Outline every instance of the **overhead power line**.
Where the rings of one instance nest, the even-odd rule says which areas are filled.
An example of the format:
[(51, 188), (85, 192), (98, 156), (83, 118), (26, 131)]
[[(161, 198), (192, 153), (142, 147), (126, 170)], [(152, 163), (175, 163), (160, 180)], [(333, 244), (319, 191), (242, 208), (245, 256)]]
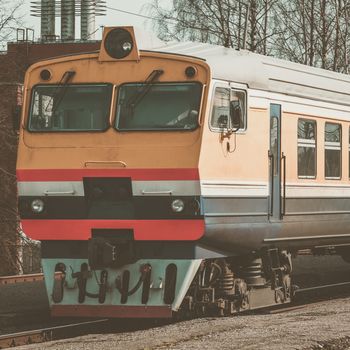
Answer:
[(129, 11), (124, 10), (117, 8), (106, 6), (106, 9), (135, 16), (151, 20), (158, 21), (162, 21), (172, 25), (177, 25), (182, 23), (182, 27), (185, 28), (203, 31), (204, 30), (206, 30), (212, 34), (216, 35), (220, 34), (218, 31), (208, 28), (192, 26), (187, 23), (185, 23), (176, 19), (162, 19), (150, 16), (143, 15)]
[[(143, 18), (153, 20), (158, 21), (159, 19), (155, 17), (149, 16), (144, 15), (136, 13), (133, 12), (120, 9), (107, 6), (106, 5), (106, 9), (112, 10), (118, 12), (127, 14)], [(176, 24), (178, 22), (174, 21), (166, 20), (165, 21), (172, 24)]]

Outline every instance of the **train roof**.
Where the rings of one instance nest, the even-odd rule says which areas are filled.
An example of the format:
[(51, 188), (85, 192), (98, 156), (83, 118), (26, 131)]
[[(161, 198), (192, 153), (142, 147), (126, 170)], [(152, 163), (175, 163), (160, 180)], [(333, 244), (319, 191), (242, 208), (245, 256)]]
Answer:
[(272, 57), (257, 54), (244, 50), (237, 50), (209, 44), (190, 42), (169, 42), (152, 48), (152, 51), (192, 56), (205, 60), (211, 68), (211, 72), (213, 79), (218, 79), (247, 84), (249, 88), (279, 93), (329, 102), (333, 102), (350, 105), (350, 76), (283, 60)]

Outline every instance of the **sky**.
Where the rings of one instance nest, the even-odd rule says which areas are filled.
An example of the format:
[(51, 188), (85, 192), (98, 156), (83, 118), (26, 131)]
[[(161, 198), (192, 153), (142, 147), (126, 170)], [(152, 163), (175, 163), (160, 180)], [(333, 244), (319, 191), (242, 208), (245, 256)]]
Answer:
[[(107, 9), (107, 14), (104, 16), (98, 16), (96, 19), (96, 29), (101, 26), (131, 25), (139, 27), (152, 32), (152, 21), (148, 20), (144, 18), (112, 10)], [(118, 9), (143, 15), (150, 15), (147, 11), (147, 5), (153, 2), (150, 0), (106, 0), (106, 5), (109, 7)], [(24, 15), (23, 20), (24, 27), (26, 27), (34, 29), (36, 39), (40, 36), (40, 18), (31, 16), (30, 13), (30, 4), (32, 0), (25, 0), (24, 5), (21, 11)], [(78, 39), (80, 36), (80, 28), (79, 19), (76, 22), (76, 35)], [(56, 18), (56, 35), (60, 35), (60, 27), (59, 20)], [(172, 0), (163, 0), (159, 2), (164, 6), (169, 6)], [(102, 31), (99, 28), (96, 33), (96, 39), (100, 39)]]

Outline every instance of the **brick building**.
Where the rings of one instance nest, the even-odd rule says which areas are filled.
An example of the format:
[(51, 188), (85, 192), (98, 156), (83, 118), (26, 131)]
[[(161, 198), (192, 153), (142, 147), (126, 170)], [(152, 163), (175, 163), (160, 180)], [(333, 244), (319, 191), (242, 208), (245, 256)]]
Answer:
[(21, 103), (21, 93), (26, 69), (32, 64), (43, 59), (68, 54), (95, 51), (99, 49), (100, 41), (70, 42), (40, 42), (20, 41), (22, 42), (9, 43), (7, 52), (0, 56), (0, 174), (0, 276), (19, 273), (20, 267), (19, 259), (20, 239), (19, 232), (20, 230), (17, 212), (17, 192), (15, 172), (16, 168), (17, 142), (18, 135), (14, 128), (13, 116), (15, 111)]

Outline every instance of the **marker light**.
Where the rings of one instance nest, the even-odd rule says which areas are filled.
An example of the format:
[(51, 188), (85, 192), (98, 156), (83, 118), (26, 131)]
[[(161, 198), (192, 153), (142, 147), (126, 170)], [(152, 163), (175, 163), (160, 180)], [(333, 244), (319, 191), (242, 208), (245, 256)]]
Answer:
[(188, 66), (185, 70), (185, 74), (188, 78), (192, 78), (197, 74), (197, 70), (196, 68), (192, 66)]
[(176, 199), (171, 203), (171, 207), (173, 211), (178, 213), (183, 211), (185, 206), (183, 201), (180, 199)]
[(52, 75), (50, 71), (51, 70), (45, 69), (43, 69), (40, 73), (40, 78), (45, 81), (47, 81), (51, 79)]
[(132, 50), (134, 45), (133, 43), (133, 39), (131, 35), (127, 30), (121, 28), (117, 28), (110, 31), (107, 35), (104, 43), (105, 49), (108, 55), (116, 59), (120, 59), (124, 58), (129, 55)]
[(31, 208), (34, 213), (39, 213), (43, 212), (44, 208), (44, 202), (40, 199), (37, 199), (33, 200), (31, 204)]

